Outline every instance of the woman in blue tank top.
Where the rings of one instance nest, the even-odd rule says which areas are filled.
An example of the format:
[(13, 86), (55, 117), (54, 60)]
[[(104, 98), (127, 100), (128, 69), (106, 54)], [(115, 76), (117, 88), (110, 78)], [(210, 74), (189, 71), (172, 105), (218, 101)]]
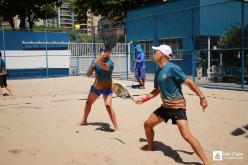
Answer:
[(91, 88), (85, 105), (83, 118), (81, 122), (81, 125), (87, 125), (87, 119), (91, 109), (92, 104), (95, 102), (98, 97), (102, 94), (104, 99), (105, 105), (115, 130), (117, 130), (118, 129), (116, 117), (114, 110), (113, 112), (112, 103), (112, 74), (114, 66), (113, 62), (110, 58), (111, 54), (110, 50), (105, 49), (103, 53), (93, 62), (87, 71), (87, 75), (88, 77), (92, 75), (95, 70), (95, 80)]

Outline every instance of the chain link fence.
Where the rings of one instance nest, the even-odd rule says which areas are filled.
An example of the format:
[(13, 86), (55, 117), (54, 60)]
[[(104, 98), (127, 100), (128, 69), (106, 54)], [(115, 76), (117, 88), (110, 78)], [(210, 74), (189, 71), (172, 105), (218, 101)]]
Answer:
[[(154, 51), (150, 47), (162, 44), (167, 44), (171, 46), (173, 50), (172, 62), (180, 65), (187, 75), (191, 76), (198, 84), (208, 87), (244, 90), (248, 90), (248, 2), (232, 0), (224, 1), (203, 1), (199, 4), (194, 1), (172, 1), (149, 7), (142, 9), (129, 11), (125, 29), (127, 33), (121, 39), (113, 50), (112, 60), (114, 61), (115, 67), (113, 76), (116, 78), (134, 80), (133, 71), (136, 55), (134, 49), (135, 44), (141, 44), (146, 57), (146, 63), (147, 81), (153, 81), (154, 74), (157, 68), (153, 60)], [(53, 27), (49, 21), (44, 22), (46, 26), (38, 26), (34, 27), (33, 31), (13, 31), (4, 23), (1, 24), (0, 41), (0, 48), (7, 67), (9, 78), (22, 78), (45, 77), (77, 75), (84, 75), (90, 63), (100, 52), (104, 46), (102, 38), (99, 32), (98, 26), (94, 26), (90, 27), (80, 24), (76, 27), (74, 20), (70, 27), (58, 28)]]

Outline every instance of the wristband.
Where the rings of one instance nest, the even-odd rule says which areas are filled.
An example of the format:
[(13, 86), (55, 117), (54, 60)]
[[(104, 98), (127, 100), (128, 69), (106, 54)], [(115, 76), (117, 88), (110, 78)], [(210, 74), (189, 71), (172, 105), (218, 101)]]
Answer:
[(202, 100), (206, 98), (205, 96), (199, 99), (201, 99)]
[(142, 102), (145, 102), (151, 99), (149, 97), (148, 95), (143, 95), (142, 98)]

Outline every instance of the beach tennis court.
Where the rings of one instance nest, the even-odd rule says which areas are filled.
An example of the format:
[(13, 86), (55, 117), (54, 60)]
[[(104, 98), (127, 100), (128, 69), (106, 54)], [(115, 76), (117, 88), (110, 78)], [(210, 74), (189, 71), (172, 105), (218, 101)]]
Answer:
[[(5, 165), (42, 165), (46, 164), (77, 165), (81, 164), (90, 165), (96, 164), (103, 165), (124, 165), (128, 164), (135, 165), (167, 164), (171, 165), (176, 164), (201, 164), (200, 160), (189, 145), (181, 136), (176, 126), (172, 125), (170, 120), (167, 124), (161, 124), (155, 127), (155, 141), (156, 151), (152, 151), (146, 152), (139, 149), (146, 144), (146, 139), (143, 126), (144, 122), (153, 111), (160, 106), (161, 101), (159, 96), (141, 105), (137, 105), (130, 99), (125, 99), (119, 98), (113, 95), (113, 107), (116, 113), (120, 131), (112, 132), (112, 125), (101, 96), (94, 104), (88, 120), (89, 126), (80, 126), (79, 124), (82, 118), (83, 110), (90, 87), (95, 79), (82, 76), (69, 76), (71, 77), (35, 79), (9, 80), (8, 83), (13, 89), (15, 96), (6, 96), (1, 98), (0, 103), (0, 164)], [(248, 147), (247, 112), (248, 102), (248, 93), (241, 91), (223, 90), (215, 89), (201, 88), (208, 100), (209, 106), (203, 114), (199, 102), (199, 98), (192, 93), (186, 86), (183, 86), (183, 90), (187, 103), (187, 112), (190, 128), (193, 134), (200, 142), (205, 150), (208, 157), (212, 164), (245, 165), (247, 161)], [(114, 80), (125, 85), (131, 93), (136, 96), (150, 92), (153, 88), (153, 82), (147, 82), (146, 89), (131, 89), (132, 81)], [(213, 151), (222, 151), (225, 153), (238, 153), (231, 160), (213, 161)], [(242, 156), (238, 155), (239, 152)]]

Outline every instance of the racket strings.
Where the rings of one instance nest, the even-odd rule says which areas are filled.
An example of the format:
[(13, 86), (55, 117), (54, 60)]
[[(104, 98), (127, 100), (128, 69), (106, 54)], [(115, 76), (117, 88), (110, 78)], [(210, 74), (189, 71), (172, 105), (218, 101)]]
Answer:
[(114, 92), (118, 97), (122, 97), (127, 98), (131, 97), (129, 93), (126, 89), (121, 86), (117, 85), (119, 86), (115, 86), (114, 88)]

